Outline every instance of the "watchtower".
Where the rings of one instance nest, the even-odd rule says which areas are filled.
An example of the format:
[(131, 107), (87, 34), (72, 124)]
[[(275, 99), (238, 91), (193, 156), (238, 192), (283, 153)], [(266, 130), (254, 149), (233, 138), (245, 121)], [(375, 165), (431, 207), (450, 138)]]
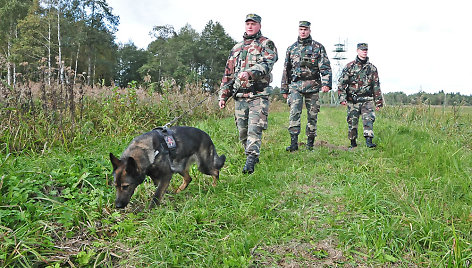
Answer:
[(330, 104), (333, 105), (338, 105), (337, 88), (338, 80), (341, 75), (343, 67), (343, 61), (347, 59), (344, 55), (345, 52), (347, 52), (346, 48), (347, 44), (347, 40), (346, 40), (342, 43), (340, 42), (334, 45), (335, 47), (336, 48), (332, 51), (336, 53), (335, 54), (335, 55), (332, 59), (334, 60), (333, 73), (333, 90), (330, 91)]

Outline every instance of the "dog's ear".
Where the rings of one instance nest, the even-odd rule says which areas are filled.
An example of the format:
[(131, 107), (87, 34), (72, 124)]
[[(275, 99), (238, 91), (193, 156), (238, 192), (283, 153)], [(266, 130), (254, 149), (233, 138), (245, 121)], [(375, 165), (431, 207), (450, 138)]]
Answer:
[(133, 157), (129, 157), (127, 158), (126, 167), (126, 172), (130, 174), (137, 174), (137, 164), (134, 158)]
[(111, 153), (110, 154), (110, 158), (113, 168), (113, 170), (116, 170), (121, 163), (121, 161)]

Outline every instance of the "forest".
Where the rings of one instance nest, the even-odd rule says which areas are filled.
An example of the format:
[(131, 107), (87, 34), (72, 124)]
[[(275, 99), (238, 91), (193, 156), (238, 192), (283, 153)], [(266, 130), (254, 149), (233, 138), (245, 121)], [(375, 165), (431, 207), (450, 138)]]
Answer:
[[(218, 22), (209, 21), (201, 34), (188, 25), (177, 30), (171, 25), (155, 25), (150, 34), (155, 38), (146, 49), (139, 49), (133, 43), (121, 44), (115, 40), (119, 19), (105, 0), (0, 0), (0, 267), (443, 267), (472, 267), (471, 229), (472, 175), (472, 96), (444, 92), (407, 94), (383, 89), (386, 106), (376, 114), (375, 133), (376, 150), (360, 144), (357, 149), (348, 150), (346, 108), (334, 105), (323, 105), (318, 116), (318, 134), (313, 152), (304, 148), (290, 154), (284, 149), (289, 142), (288, 128), (289, 108), (276, 85), (271, 100), (268, 127), (263, 136), (263, 153), (255, 171), (251, 176), (240, 172), (246, 158), (234, 122), (234, 101), (229, 101), (227, 109), (218, 109), (216, 93), (228, 53), (235, 42)], [(210, 135), (220, 155), (225, 154), (227, 158), (217, 185), (212, 187), (211, 177), (201, 174), (194, 165), (190, 171), (194, 181), (184, 192), (175, 193), (182, 179), (176, 174), (162, 204), (154, 209), (145, 209), (155, 188), (149, 179), (140, 185), (126, 210), (114, 207), (115, 191), (110, 153), (119, 155), (135, 136), (171, 122), (199, 128)], [(324, 104), (333, 103), (333, 92), (319, 94)]]
[(132, 43), (116, 43), (115, 36), (119, 23), (119, 16), (113, 14), (113, 9), (108, 5), (106, 0), (0, 0), (0, 78), (4, 85), (15, 86), (21, 78), (22, 74), (28, 74), (28, 78), (34, 81), (42, 80), (50, 85), (52, 80), (58, 83), (73, 83), (82, 78), (88, 86), (113, 86), (126, 87), (130, 82), (134, 81), (159, 91), (162, 80), (171, 80), (181, 87), (189, 83), (200, 82), (206, 90), (211, 90), (218, 85), (228, 52), (235, 43), (218, 22), (209, 21), (202, 32), (198, 33), (189, 24), (176, 31), (171, 25), (155, 26), (150, 33), (155, 38), (146, 49), (139, 49)]
[[(120, 22), (119, 16), (115, 15), (106, 0), (0, 0), (0, 80), (3, 86), (14, 86), (25, 80), (24, 74), (32, 82), (43, 82), (51, 86), (52, 81), (62, 84), (67, 83), (75, 84), (80, 79), (88, 86), (117, 86), (123, 88), (133, 83), (162, 93), (163, 83), (175, 84), (180, 88), (193, 84), (200, 84), (203, 90), (212, 92), (218, 88), (228, 53), (236, 41), (231, 38), (219, 22), (209, 21), (200, 34), (188, 24), (177, 30), (171, 25), (155, 25), (149, 34), (154, 38), (146, 49), (140, 49), (133, 43), (117, 43), (115, 35)], [(422, 104), (437, 105), (472, 105), (472, 96), (465, 96), (458, 93), (447, 93), (441, 91), (434, 94), (423, 92), (408, 95), (402, 92), (390, 92), (385, 94), (386, 103), (392, 105)], [(276, 84), (274, 93), (280, 92)], [(387, 93), (389, 88), (382, 88)]]

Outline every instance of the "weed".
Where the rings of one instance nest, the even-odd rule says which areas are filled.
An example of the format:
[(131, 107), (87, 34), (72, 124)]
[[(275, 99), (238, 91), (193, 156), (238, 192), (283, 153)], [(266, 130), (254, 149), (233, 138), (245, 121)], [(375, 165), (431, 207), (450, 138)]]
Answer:
[[(429, 106), (387, 107), (378, 113), (375, 130), (378, 147), (373, 150), (363, 146), (351, 151), (343, 150), (348, 144), (344, 109), (323, 106), (319, 115), (318, 135), (315, 150), (287, 153), (284, 148), (288, 143), (288, 106), (276, 101), (271, 104), (268, 130), (264, 133), (260, 161), (252, 175), (242, 175), (241, 169), (245, 159), (230, 110), (218, 111), (215, 96), (200, 92), (197, 86), (176, 90), (169, 83), (162, 94), (150, 93), (131, 84), (129, 88), (104, 88), (99, 93), (78, 85), (72, 91), (84, 90), (83, 97), (74, 99), (76, 112), (67, 114), (58, 94), (55, 105), (33, 97), (33, 102), (14, 103), (11, 99), (2, 101), (0, 139), (0, 266), (36, 266), (59, 267), (72, 264), (76, 266), (184, 266), (189, 267), (312, 266), (331, 265), (374, 266), (467, 267), (472, 260), (471, 211), (471, 111), (457, 107), (448, 109)], [(228, 156), (217, 187), (211, 187), (211, 178), (192, 169), (193, 181), (186, 190), (178, 194), (168, 193), (163, 205), (151, 210), (144, 208), (155, 188), (149, 180), (140, 186), (126, 211), (113, 208), (114, 192), (108, 153), (122, 151), (134, 136), (166, 123), (190, 108), (195, 100), (209, 99), (178, 122), (204, 129), (212, 138), (219, 153)], [(176, 175), (169, 189), (179, 186), (180, 178)], [(40, 90), (61, 92), (42, 84)]]

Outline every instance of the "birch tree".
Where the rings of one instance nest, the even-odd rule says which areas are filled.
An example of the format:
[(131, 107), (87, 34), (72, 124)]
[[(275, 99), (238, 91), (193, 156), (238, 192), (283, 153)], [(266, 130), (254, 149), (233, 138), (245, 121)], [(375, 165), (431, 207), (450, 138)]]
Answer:
[(14, 60), (14, 55), (12, 50), (13, 44), (18, 35), (17, 29), (18, 21), (25, 17), (27, 14), (29, 7), (33, 4), (33, 0), (0, 0), (0, 42), (1, 50), (4, 56), (7, 60), (7, 81), (8, 85), (14, 85), (15, 74), (16, 64)]

